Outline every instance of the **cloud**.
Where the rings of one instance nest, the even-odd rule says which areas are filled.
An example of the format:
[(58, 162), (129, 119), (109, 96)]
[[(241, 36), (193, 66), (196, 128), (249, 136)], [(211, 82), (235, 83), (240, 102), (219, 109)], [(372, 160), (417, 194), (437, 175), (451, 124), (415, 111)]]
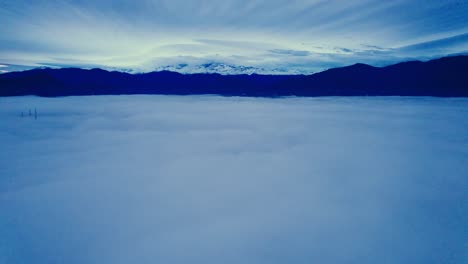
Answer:
[(468, 33), (463, 33), (465, 34), (460, 34), (453, 36), (441, 38), (434, 39), (400, 47), (399, 50), (405, 52), (413, 52), (427, 54), (443, 54), (455, 52), (460, 51), (468, 51)]
[(8, 70), (2, 69), (4, 68), (8, 68), (9, 66), (8, 65), (4, 65), (0, 64), (0, 73), (6, 73), (10, 71)]
[(297, 50), (290, 50), (278, 49), (274, 49), (272, 50), (268, 50), (272, 53), (282, 55), (299, 56), (306, 56), (310, 55), (310, 53), (309, 51)]
[(360, 45), (368, 49), (377, 50), (381, 50), (386, 51), (384, 50), (389, 50), (389, 48), (381, 47), (382, 46), (370, 45), (369, 45), (364, 44)]
[[(287, 98), (277, 99), (204, 96), (95, 96), (54, 98), (22, 97), (0, 98), (0, 146), (0, 243), (0, 261), (6, 263), (244, 263), (378, 263), (384, 260), (390, 263), (466, 263), (466, 216), (461, 206), (466, 197), (466, 173), (467, 141), (467, 137), (452, 138), (467, 132), (466, 113), (468, 101), (463, 99), (411, 98)], [(29, 108), (38, 111), (37, 121), (27, 115)]]
[(229, 47), (240, 48), (259, 49), (264, 50), (268, 48), (277, 45), (274, 45), (270, 43), (264, 42), (242, 41), (229, 40), (211, 39), (196, 39), (197, 42), (204, 44), (216, 46)]
[(342, 51), (342, 52), (349, 53), (353, 52), (353, 50), (352, 49), (344, 48), (342, 48), (338, 49)]

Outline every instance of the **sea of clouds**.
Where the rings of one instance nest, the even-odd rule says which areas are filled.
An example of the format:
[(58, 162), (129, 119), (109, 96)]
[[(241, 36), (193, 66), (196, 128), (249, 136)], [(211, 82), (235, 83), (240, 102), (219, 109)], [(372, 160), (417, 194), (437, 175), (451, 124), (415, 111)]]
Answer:
[(247, 98), (207, 96), (98, 96), (53, 98), (23, 97), (0, 98), (0, 263), (89, 263), (295, 263), (468, 263), (466, 251), (468, 214), (468, 99), (408, 98)]

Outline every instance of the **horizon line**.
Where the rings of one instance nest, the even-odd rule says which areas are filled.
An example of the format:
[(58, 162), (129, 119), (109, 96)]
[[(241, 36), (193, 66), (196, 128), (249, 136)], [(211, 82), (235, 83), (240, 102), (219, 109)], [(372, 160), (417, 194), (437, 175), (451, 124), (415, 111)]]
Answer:
[[(41, 70), (62, 70), (73, 69), (86, 71), (99, 70), (111, 73), (118, 73), (132, 75), (141, 75), (155, 73), (173, 73), (183, 75), (210, 75), (233, 76), (249, 76), (253, 75), (266, 76), (309, 76), (335, 69), (338, 69), (350, 67), (358, 65), (363, 65), (379, 69), (406, 63), (418, 62), (425, 63), (427, 62), (456, 57), (468, 57), (468, 51), (466, 52), (456, 53), (429, 59), (414, 59), (406, 60), (381, 66), (377, 66), (367, 63), (358, 62), (342, 66), (329, 68), (308, 74), (302, 73), (288, 73), (282, 74), (278, 73), (274, 74), (253, 72), (249, 73), (230, 74), (230, 73), (225, 74), (218, 72), (193, 72), (189, 73), (170, 70), (160, 70), (136, 72), (129, 72), (124, 70), (112, 69), (107, 69), (104, 67), (59, 67), (41, 66), (33, 68), (14, 71), (0, 71), (0, 75), (7, 75), (9, 74), (25, 72)], [(234, 65), (229, 66), (242, 67), (250, 67), (252, 66)], [(0, 64), (3, 65), (12, 65), (10, 64)]]

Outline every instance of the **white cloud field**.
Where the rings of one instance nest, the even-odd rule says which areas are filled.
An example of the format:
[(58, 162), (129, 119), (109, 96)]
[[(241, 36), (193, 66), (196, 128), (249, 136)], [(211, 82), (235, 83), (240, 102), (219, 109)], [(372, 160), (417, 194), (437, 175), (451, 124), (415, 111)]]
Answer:
[[(249, 98), (206, 96), (140, 96), (53, 97), (20, 97), (0, 98), (0, 263), (314, 263), (463, 263), (468, 261), (466, 252), (468, 213), (467, 197), (468, 177), (468, 99), (378, 97), (334, 98)], [(38, 110), (38, 119), (27, 116), (28, 109)]]

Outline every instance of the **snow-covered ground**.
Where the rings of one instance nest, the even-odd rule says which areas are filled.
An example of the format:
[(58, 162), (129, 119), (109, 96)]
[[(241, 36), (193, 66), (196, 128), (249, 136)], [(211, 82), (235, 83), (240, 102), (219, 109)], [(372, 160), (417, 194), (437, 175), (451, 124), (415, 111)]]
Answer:
[[(88, 263), (224, 263), (467, 263), (468, 191), (468, 99), (406, 98), (293, 98), (277, 99), (231, 98), (212, 96), (99, 96), (91, 97), (43, 98), (31, 97), (0, 98), (0, 263)], [(28, 117), (28, 110), (37, 108), (38, 118)]]

